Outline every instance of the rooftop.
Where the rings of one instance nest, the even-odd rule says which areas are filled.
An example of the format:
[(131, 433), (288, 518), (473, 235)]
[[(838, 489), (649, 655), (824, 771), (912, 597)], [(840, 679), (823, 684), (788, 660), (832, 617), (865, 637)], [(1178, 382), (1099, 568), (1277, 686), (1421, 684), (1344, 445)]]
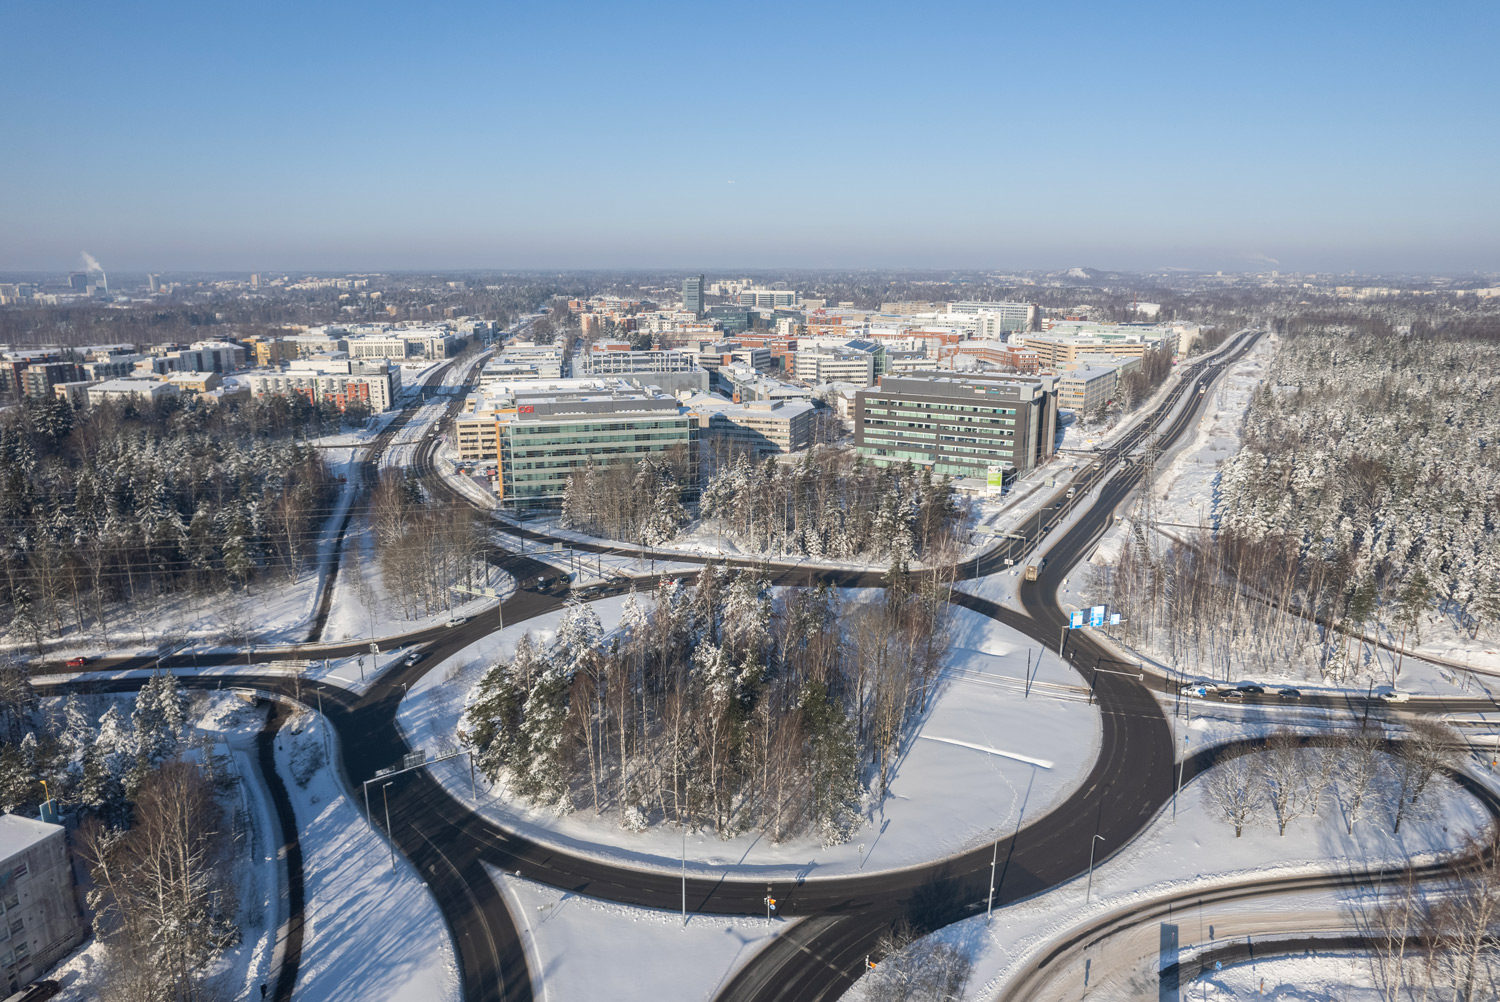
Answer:
[(14, 814), (2, 814), (0, 818), (0, 860), (7, 859), (19, 854), (52, 836), (63, 831), (61, 826)]

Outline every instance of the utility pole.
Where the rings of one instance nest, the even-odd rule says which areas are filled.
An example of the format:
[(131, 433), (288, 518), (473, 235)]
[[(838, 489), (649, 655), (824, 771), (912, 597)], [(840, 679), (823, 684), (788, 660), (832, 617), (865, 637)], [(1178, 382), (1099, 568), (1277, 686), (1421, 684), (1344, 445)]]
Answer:
[(685, 819), (680, 818), (680, 825), (682, 837), (681, 874), (682, 902), (682, 907), (683, 927), (685, 928), (687, 924), (686, 901), (686, 881), (685, 858), (686, 836), (686, 823)]

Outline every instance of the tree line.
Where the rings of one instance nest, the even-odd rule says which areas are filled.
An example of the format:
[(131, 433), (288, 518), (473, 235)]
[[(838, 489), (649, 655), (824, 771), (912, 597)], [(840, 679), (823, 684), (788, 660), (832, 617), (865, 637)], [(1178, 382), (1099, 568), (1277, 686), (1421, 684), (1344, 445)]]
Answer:
[(1435, 806), (1422, 797), (1439, 787), (1444, 776), (1459, 765), (1464, 742), (1449, 724), (1426, 718), (1413, 718), (1398, 736), (1373, 722), (1363, 722), (1356, 733), (1328, 742), (1313, 743), (1284, 728), (1271, 733), (1260, 750), (1219, 761), (1203, 778), (1203, 792), (1211, 811), (1232, 826), (1238, 838), (1248, 825), (1266, 818), (1282, 836), (1293, 823), (1305, 817), (1317, 817), (1330, 805), (1341, 812), (1346, 833), (1352, 835), (1356, 825), (1380, 817), (1397, 835), (1408, 818), (1430, 816)]
[(929, 579), (917, 587), (899, 570), (880, 600), (847, 602), (832, 588), (793, 588), (777, 596), (752, 572), (725, 572), (709, 564), (692, 585), (665, 581), (647, 603), (628, 597), (619, 628), (607, 636), (590, 606), (570, 604), (554, 639), (545, 645), (524, 637), (513, 655), (489, 667), (471, 692), (459, 731), (485, 775), (532, 803), (565, 811), (581, 808), (614, 813), (622, 827), (637, 830), (663, 822), (711, 829), (723, 838), (754, 829), (779, 840), (812, 831), (829, 843), (846, 840), (858, 824), (863, 799), (884, 797), (914, 717), (932, 696), (948, 637), (945, 589)]
[[(313, 558), (322, 523), (337, 496), (338, 486), (317, 450), (286, 438), (257, 434), (257, 429), (183, 410), (146, 419), (128, 409), (102, 407), (76, 412), (63, 401), (21, 405), (0, 418), (0, 570), (0, 609), (13, 636), (37, 644), (68, 629), (105, 635), (111, 627), (110, 605), (117, 600), (135, 602), (187, 589), (203, 594), (220, 590), (224, 580), (239, 586), (274, 570), (293, 578)], [(275, 404), (252, 410), (275, 412)]]
[(819, 450), (816, 458), (810, 453), (792, 467), (770, 458), (758, 463), (742, 455), (733, 464), (716, 472), (703, 488), (699, 506), (702, 519), (743, 548), (759, 553), (850, 559), (913, 560), (954, 546), (965, 515), (948, 478), (934, 479), (930, 468), (908, 464), (876, 466), (848, 450)]

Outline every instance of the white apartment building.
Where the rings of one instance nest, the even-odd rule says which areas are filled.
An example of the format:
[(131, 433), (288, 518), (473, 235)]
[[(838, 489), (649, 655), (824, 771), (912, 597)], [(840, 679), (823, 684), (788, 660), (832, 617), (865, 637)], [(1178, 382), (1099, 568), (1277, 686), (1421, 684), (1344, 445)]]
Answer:
[(867, 386), (874, 382), (876, 374), (876, 359), (873, 353), (862, 351), (820, 349), (811, 351), (798, 351), (794, 357), (793, 373), (797, 379), (812, 384), (820, 384), (832, 382), (847, 382)]
[(148, 378), (131, 377), (107, 380), (87, 386), (87, 398), (90, 406), (97, 406), (106, 402), (133, 403), (139, 406), (150, 406), (158, 400), (179, 392), (177, 387), (166, 381)]

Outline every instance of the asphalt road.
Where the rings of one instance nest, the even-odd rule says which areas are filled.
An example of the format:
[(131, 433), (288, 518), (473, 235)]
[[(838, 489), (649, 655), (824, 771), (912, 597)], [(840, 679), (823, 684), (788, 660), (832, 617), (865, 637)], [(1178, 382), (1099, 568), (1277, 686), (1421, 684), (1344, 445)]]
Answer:
[[(785, 916), (805, 916), (749, 962), (718, 996), (726, 1000), (823, 1000), (835, 998), (859, 975), (885, 929), (902, 917), (919, 930), (935, 928), (982, 910), (989, 890), (992, 852), (997, 855), (995, 902), (997, 906), (1065, 882), (1085, 871), (1095, 834), (1102, 836), (1101, 860), (1134, 837), (1171, 795), (1174, 763), (1170, 731), (1158, 703), (1136, 679), (1101, 673), (1093, 679), (1103, 723), (1102, 750), (1086, 779), (1065, 802), (999, 842), (921, 867), (889, 873), (770, 885)], [(514, 925), (485, 866), (498, 867), (553, 886), (616, 901), (665, 909), (680, 908), (682, 884), (670, 874), (637, 871), (532, 843), (485, 820), (443, 790), (425, 769), (389, 779), (392, 837), (429, 884), (454, 934), (466, 1000), (531, 999), (532, 982)], [(1160, 425), (1159, 447), (1167, 448), (1195, 421), (1207, 395), (1197, 393), (1249, 345), (1252, 335), (1241, 333), (1239, 346), (1211, 361), (1198, 363), (1146, 420), (1100, 454), (1072, 499), (1061, 488), (1021, 539), (1014, 539), (953, 571), (962, 578), (1004, 570), (1007, 558), (1019, 564), (1052, 529), (1076, 515), (1078, 520), (1051, 545), (1037, 581), (1021, 587), (1025, 615), (956, 591), (953, 600), (1055, 647), (1067, 618), (1054, 599), (1062, 578), (1110, 526), (1114, 510), (1136, 486), (1140, 470), (1127, 462), (1117, 473), (1114, 467)], [(283, 675), (194, 680), (192, 684), (250, 686), (287, 693), (310, 703), (316, 691), (339, 737), (343, 768), (354, 789), (408, 751), (394, 721), (405, 685), (496, 626), (488, 615), (451, 630), (440, 627), (403, 636), (401, 643), (429, 643), (428, 654), (417, 666), (401, 666), (360, 697), (331, 685), (301, 683)], [(695, 912), (761, 914), (768, 885), (762, 879), (690, 880), (687, 884), (688, 907)], [(779, 582), (879, 586), (883, 573), (822, 570), (792, 564), (745, 562), (768, 570)], [(506, 623), (515, 623), (558, 608), (564, 599), (523, 589), (501, 604)], [(1082, 633), (1068, 639), (1067, 654), (1087, 681), (1107, 654)], [(537, 562), (511, 555), (509, 569), (522, 581), (547, 572)], [(316, 656), (340, 657), (366, 649), (364, 642), (320, 647)], [(310, 654), (302, 649), (258, 651), (258, 660)], [(619, 548), (568, 541), (573, 549), (607, 553)], [(1176, 417), (1170, 416), (1184, 394), (1195, 395)], [(140, 685), (119, 680), (97, 684), (115, 689)], [(509, 529), (521, 535), (551, 541), (541, 532)], [(683, 562), (681, 554), (660, 553), (659, 558)], [(221, 663), (237, 662), (242, 655), (225, 654)], [(167, 658), (162, 664), (186, 663), (187, 658)], [(379, 811), (370, 822), (383, 828)]]

